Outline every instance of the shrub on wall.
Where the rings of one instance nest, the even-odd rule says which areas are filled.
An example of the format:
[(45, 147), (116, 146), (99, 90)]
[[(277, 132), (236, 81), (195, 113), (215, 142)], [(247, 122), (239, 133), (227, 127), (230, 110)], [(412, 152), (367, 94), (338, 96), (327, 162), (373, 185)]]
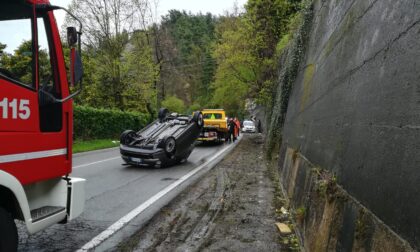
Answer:
[[(271, 155), (281, 144), (282, 138), (281, 134), (286, 116), (288, 105), (290, 95), (299, 70), (299, 67), (306, 51), (306, 47), (309, 37), (309, 32), (312, 25), (313, 13), (312, 0), (307, 0), (303, 2), (304, 8), (296, 15), (293, 21), (293, 26), (298, 27), (290, 30), (293, 31), (297, 29), (292, 39), (287, 38), (288, 42), (287, 45), (280, 44), (277, 49), (281, 51), (280, 63), (281, 62), (277, 84), (272, 91), (272, 104), (267, 109), (269, 110), (267, 120), (268, 130), (266, 143), (267, 157), (271, 159)], [(313, 74), (313, 70), (309, 72)]]
[(147, 124), (149, 117), (148, 115), (134, 112), (125, 112), (118, 110), (98, 109), (86, 106), (74, 105), (74, 139), (91, 139), (114, 138), (118, 139), (120, 134), (127, 129), (139, 130)]

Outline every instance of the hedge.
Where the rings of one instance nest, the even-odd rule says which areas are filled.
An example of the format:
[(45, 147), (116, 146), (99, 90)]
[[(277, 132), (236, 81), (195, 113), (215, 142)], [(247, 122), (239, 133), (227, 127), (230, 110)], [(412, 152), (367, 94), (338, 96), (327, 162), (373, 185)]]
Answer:
[(123, 131), (127, 129), (139, 130), (145, 126), (149, 120), (149, 116), (145, 114), (130, 112), (125, 112), (118, 110), (99, 109), (85, 106), (74, 105), (74, 138), (84, 140), (91, 139), (118, 138)]

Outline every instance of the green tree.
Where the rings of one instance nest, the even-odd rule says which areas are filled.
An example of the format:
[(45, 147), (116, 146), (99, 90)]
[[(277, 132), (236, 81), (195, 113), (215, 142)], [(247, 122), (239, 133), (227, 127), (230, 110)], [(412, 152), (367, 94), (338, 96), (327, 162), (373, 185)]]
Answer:
[(186, 108), (184, 103), (183, 100), (182, 100), (175, 96), (170, 96), (163, 100), (162, 102), (162, 106), (168, 109), (170, 112), (185, 113)]
[[(151, 108), (146, 106), (143, 97), (138, 101), (139, 88), (137, 84), (144, 81), (140, 79), (134, 83), (133, 78), (134, 69), (139, 69), (132, 65), (136, 62), (130, 54), (140, 57), (135, 60), (143, 62), (143, 57), (145, 52), (151, 54), (150, 45), (146, 45), (144, 49), (134, 45), (135, 51), (131, 50), (132, 46), (132, 36), (137, 30), (145, 27), (145, 14), (149, 9), (148, 1), (144, 0), (113, 0), (107, 1), (85, 0), (73, 0), (72, 4), (70, 8), (82, 21), (85, 31), (84, 36), (85, 42), (84, 53), (88, 58), (89, 65), (88, 79), (89, 83), (84, 83), (91, 86), (80, 100), (83, 104), (84, 100), (89, 103), (93, 102), (96, 107), (113, 108), (117, 108), (121, 110), (143, 110)], [(153, 93), (153, 91), (143, 89), (144, 93)], [(147, 56), (145, 60), (150, 60), (151, 56)], [(66, 21), (71, 22), (70, 17)], [(147, 101), (153, 100), (148, 97)], [(142, 84), (142, 88), (146, 86)]]
[(73, 0), (72, 9), (76, 11), (86, 28), (86, 39), (83, 51), (85, 92), (77, 98), (77, 102), (99, 107), (148, 112), (151, 116), (160, 106), (160, 102), (164, 101), (163, 105), (183, 104), (174, 109), (183, 112), (187, 106), (190, 110), (199, 107), (223, 107), (231, 114), (242, 115), (246, 99), (255, 99), (262, 105), (270, 104), (271, 94), (275, 83), (278, 58), (288, 40), (287, 36), (291, 20), (300, 7), (301, 0), (249, 0), (245, 7), (245, 13), (239, 13), (236, 8), (235, 13), (215, 18), (210, 14), (194, 14), (183, 11), (173, 10), (163, 17), (160, 24), (146, 25), (146, 16), (149, 0), (113, 0), (107, 1), (85, 0)]
[(4, 50), (7, 46), (4, 44), (0, 43), (0, 57), (4, 54)]
[(277, 73), (277, 64), (279, 55), (276, 55), (276, 47), (283, 35), (288, 34), (288, 24), (295, 13), (299, 10), (301, 0), (248, 0), (246, 7), (246, 13), (244, 17), (248, 32), (254, 38), (250, 41), (252, 49), (251, 52), (261, 67), (256, 85), (252, 87), (252, 92), (258, 100), (260, 104), (266, 105), (271, 103), (271, 91), (275, 84)]
[(254, 54), (260, 58), (269, 58), (273, 57), (277, 43), (283, 34), (285, 34), (289, 18), (293, 8), (296, 1), (284, 0), (248, 0), (248, 1), (245, 7), (246, 11), (245, 19), (250, 29), (249, 29), (254, 39), (252, 40), (254, 48)]
[[(2, 44), (0, 46), (0, 66), (10, 72), (11, 77), (26, 84), (33, 84), (33, 71), (34, 73), (33, 65), (32, 40), (24, 41), (16, 48), (13, 54), (9, 54), (3, 51), (7, 46)], [(39, 70), (41, 83), (46, 80), (50, 79), (51, 73), (51, 66), (48, 53), (46, 50), (39, 50), (38, 53)]]
[(250, 91), (258, 79), (258, 74), (260, 70), (259, 62), (253, 56), (251, 52), (252, 48), (251, 39), (243, 18), (244, 17), (232, 15), (227, 17), (221, 18), (220, 22), (216, 28), (218, 40), (214, 50), (214, 56), (217, 60), (217, 68), (214, 81), (212, 85), (215, 91), (212, 101), (214, 105), (223, 107), (229, 114), (234, 115), (242, 114), (245, 106), (245, 100), (251, 96)]
[(188, 114), (189, 114), (195, 111), (199, 111), (203, 109), (203, 108), (199, 103), (195, 103), (191, 105), (190, 106), (188, 110)]
[(14, 52), (14, 54), (3, 53), (1, 58), (1, 62), (2, 68), (7, 69), (11, 73), (11, 77), (24, 83), (29, 84), (33, 83), (32, 76), (32, 41), (28, 40), (29, 41), (23, 41)]
[(150, 43), (149, 36), (147, 31), (138, 31), (132, 35), (129, 45), (123, 55), (124, 62), (128, 68), (126, 78), (128, 83), (123, 93), (126, 108), (133, 111), (147, 112), (152, 116), (157, 109), (156, 106), (156, 97), (157, 97), (155, 84), (158, 79), (159, 67), (153, 60), (153, 49)]
[(300, 1), (296, 0), (249, 0), (245, 6), (246, 12), (242, 14), (235, 13), (221, 18), (216, 28), (217, 41), (215, 46), (213, 55), (217, 60), (217, 67), (214, 81), (212, 85), (214, 92), (213, 103), (226, 109), (229, 113), (238, 114), (243, 113), (246, 98), (247, 99), (256, 99), (261, 104), (265, 105), (270, 104), (272, 91), (276, 78), (276, 73), (278, 57), (276, 50), (277, 45), (282, 36), (288, 32), (288, 25), (294, 13), (298, 10)]
[(213, 49), (212, 46), (215, 40), (215, 27), (217, 20), (210, 14), (200, 14), (194, 15), (185, 11), (171, 10), (168, 15), (164, 16), (160, 28), (160, 34), (162, 34), (162, 54), (163, 58), (162, 71), (160, 81), (165, 88), (167, 95), (175, 95), (182, 98), (186, 104), (192, 104), (196, 102), (204, 105), (209, 101), (212, 95), (211, 84), (212, 83), (216, 66), (212, 53)]

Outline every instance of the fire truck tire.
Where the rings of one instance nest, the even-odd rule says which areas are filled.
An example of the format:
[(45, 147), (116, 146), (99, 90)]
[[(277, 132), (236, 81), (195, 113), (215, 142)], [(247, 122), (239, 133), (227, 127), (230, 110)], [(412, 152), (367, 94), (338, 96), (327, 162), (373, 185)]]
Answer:
[(18, 238), (17, 229), (13, 219), (11, 215), (4, 209), (0, 207), (0, 251), (17, 251), (18, 242)]

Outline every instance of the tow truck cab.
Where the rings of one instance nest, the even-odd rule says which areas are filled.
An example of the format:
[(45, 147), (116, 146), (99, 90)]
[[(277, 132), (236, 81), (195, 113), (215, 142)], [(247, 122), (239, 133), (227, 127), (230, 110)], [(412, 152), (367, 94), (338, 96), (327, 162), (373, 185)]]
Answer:
[[(74, 219), (84, 210), (84, 179), (68, 177), (72, 170), (72, 137), (73, 123), (72, 98), (81, 91), (81, 61), (75, 46), (80, 50), (81, 23), (78, 31), (73, 27), (67, 28), (67, 43), (70, 53), (69, 67), (66, 66), (59, 32), (53, 12), (61, 8), (49, 4), (48, 0), (4, 0), (0, 5), (0, 251), (16, 250), (17, 244), (17, 234), (13, 219), (23, 220), (30, 234), (56, 223)], [(69, 89), (69, 84), (76, 86)]]

